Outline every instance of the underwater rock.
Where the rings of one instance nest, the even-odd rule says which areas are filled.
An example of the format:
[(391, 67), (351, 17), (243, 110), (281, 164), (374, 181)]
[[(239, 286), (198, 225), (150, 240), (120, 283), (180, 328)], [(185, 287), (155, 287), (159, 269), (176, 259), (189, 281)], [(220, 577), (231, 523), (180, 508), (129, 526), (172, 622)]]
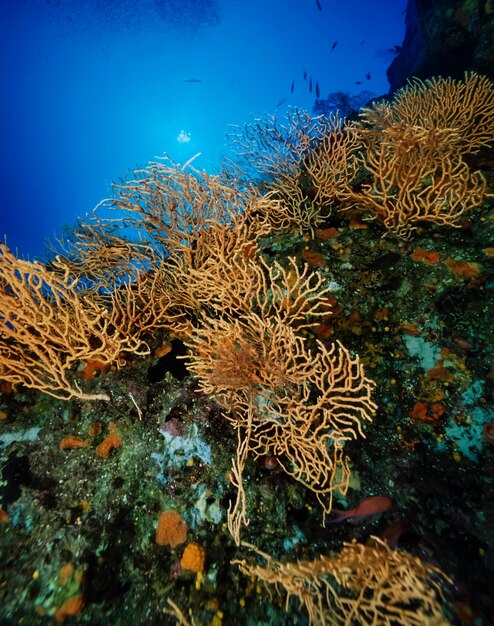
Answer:
[(423, 79), (438, 75), (462, 78), (465, 71), (476, 71), (489, 77), (494, 78), (494, 49), (492, 42), (494, 31), (494, 12), (490, 3), (461, 1), (453, 8), (450, 0), (408, 0), (405, 21), (406, 28), (404, 41), (397, 55), (387, 70), (387, 75), (391, 93), (404, 86), (408, 78), (415, 77)]
[(31, 485), (33, 479), (30, 467), (29, 458), (25, 455), (19, 456), (14, 453), (9, 456), (2, 470), (3, 488), (0, 492), (1, 500), (4, 507), (18, 500), (21, 494), (21, 487)]

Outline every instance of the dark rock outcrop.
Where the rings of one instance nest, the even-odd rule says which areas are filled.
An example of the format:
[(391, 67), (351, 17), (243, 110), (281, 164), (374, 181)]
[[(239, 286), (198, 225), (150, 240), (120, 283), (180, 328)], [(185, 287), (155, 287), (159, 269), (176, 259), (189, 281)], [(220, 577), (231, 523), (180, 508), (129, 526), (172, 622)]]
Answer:
[(387, 74), (391, 92), (405, 85), (408, 78), (415, 76), (423, 79), (439, 75), (461, 78), (466, 70), (474, 70), (494, 79), (494, 2), (490, 0), (408, 0), (406, 15), (406, 30), (402, 48), (387, 70)]

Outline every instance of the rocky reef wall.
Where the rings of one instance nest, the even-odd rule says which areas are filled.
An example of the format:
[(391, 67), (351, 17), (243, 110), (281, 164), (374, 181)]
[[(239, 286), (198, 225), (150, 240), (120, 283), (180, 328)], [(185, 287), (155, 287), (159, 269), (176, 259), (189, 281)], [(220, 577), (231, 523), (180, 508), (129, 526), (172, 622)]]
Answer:
[(461, 78), (465, 70), (473, 70), (494, 78), (494, 2), (490, 0), (408, 0), (406, 12), (406, 30), (402, 47), (387, 71), (391, 93), (403, 86), (410, 77), (415, 76), (423, 79), (440, 75)]

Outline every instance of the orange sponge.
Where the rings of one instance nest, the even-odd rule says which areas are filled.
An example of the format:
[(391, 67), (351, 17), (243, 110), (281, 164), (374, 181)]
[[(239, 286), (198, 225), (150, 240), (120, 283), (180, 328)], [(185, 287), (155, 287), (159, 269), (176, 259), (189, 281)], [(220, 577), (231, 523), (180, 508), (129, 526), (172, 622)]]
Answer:
[(188, 526), (183, 520), (178, 512), (174, 510), (169, 510), (161, 513), (158, 523), (156, 534), (156, 542), (160, 545), (167, 545), (174, 547), (184, 542), (186, 538), (188, 530)]
[(186, 547), (182, 556), (180, 564), (182, 569), (200, 573), (204, 568), (205, 556), (205, 550), (200, 546), (197, 543), (191, 542)]

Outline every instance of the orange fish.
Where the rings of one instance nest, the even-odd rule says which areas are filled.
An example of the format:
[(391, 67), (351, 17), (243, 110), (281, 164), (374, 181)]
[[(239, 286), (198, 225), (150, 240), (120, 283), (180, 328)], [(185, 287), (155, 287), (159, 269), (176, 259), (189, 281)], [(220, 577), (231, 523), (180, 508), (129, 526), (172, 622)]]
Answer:
[(397, 547), (401, 536), (405, 534), (408, 530), (408, 525), (405, 521), (401, 519), (391, 523), (387, 528), (380, 532), (378, 536), (391, 547)]
[(348, 519), (360, 520), (366, 517), (380, 514), (391, 509), (393, 505), (393, 502), (391, 498), (386, 496), (372, 496), (362, 500), (352, 509), (345, 511), (335, 511), (336, 517), (328, 522), (331, 523), (340, 523)]

